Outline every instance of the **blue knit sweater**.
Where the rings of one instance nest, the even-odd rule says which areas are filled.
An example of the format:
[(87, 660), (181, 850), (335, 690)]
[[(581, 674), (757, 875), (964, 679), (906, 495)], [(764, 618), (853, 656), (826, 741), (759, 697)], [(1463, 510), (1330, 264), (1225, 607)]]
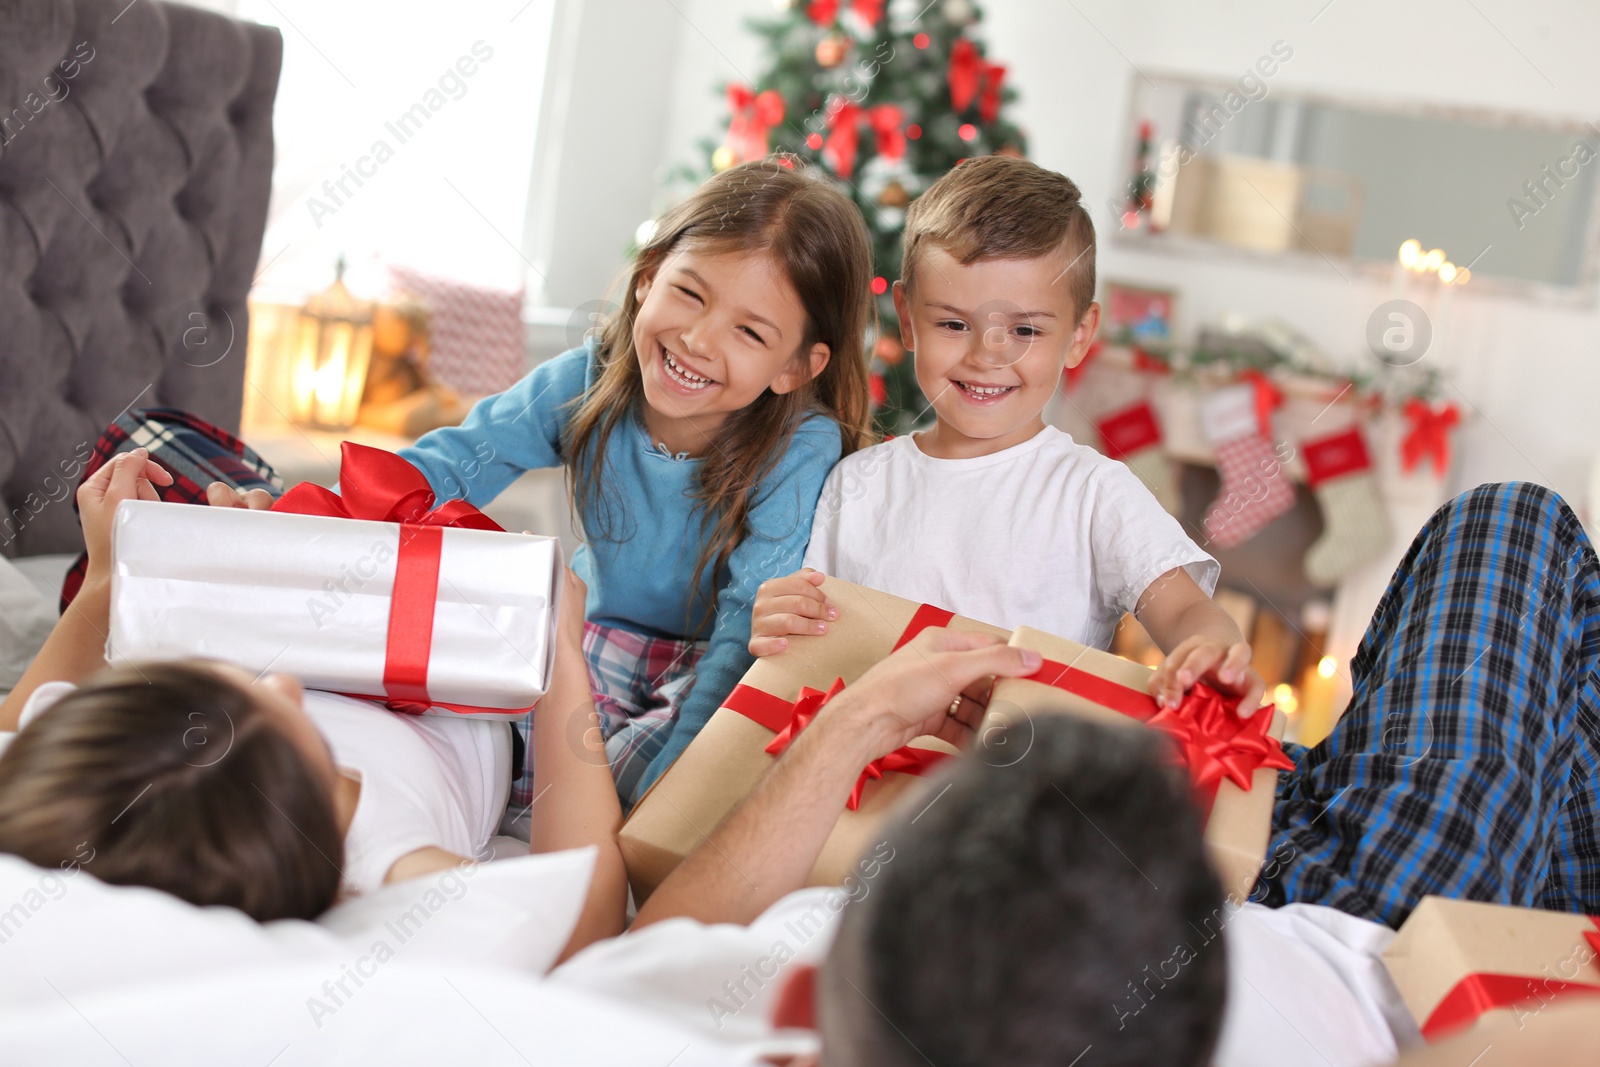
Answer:
[[(697, 665), (695, 682), (663, 749), (652, 761), (638, 792), (648, 787), (695, 737), (753, 661), (747, 650), (753, 601), (760, 582), (799, 569), (823, 481), (841, 454), (841, 431), (833, 419), (813, 412), (799, 426), (789, 447), (760, 486), (749, 513), (749, 536), (734, 550), (720, 586), (707, 567), (696, 589), (689, 584), (703, 541), (703, 506), (692, 497), (701, 467), (700, 459), (676, 458), (655, 448), (638, 413), (612, 433), (602, 457), (602, 496), (610, 500), (611, 540), (600, 536), (607, 528), (601, 516), (579, 511), (590, 541), (576, 551), (571, 565), (588, 586), (586, 617), (593, 622), (651, 636), (687, 639), (706, 636), (685, 631), (704, 616), (706, 604), (716, 604), (707, 650)], [(592, 344), (548, 360), (507, 391), (478, 401), (461, 426), (433, 431), (399, 453), (422, 471), (440, 500), (463, 498), (478, 507), (488, 503), (526, 470), (563, 465), (561, 436), (578, 397), (594, 383), (600, 365)]]

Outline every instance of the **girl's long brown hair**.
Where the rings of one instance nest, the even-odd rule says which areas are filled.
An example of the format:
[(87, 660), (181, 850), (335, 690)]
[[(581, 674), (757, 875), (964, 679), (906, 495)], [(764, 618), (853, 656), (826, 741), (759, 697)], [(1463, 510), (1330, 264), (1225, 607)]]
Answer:
[[(612, 433), (643, 403), (643, 385), (632, 329), (640, 307), (637, 291), (675, 249), (687, 244), (711, 254), (734, 252), (768, 255), (789, 279), (806, 313), (806, 329), (794, 357), (801, 360), (817, 341), (830, 347), (830, 360), (821, 374), (786, 395), (766, 391), (751, 405), (730, 415), (715, 434), (703, 462), (695, 498), (703, 505), (702, 542), (690, 584), (692, 604), (708, 566), (716, 583), (725, 573), (731, 553), (748, 534), (748, 515), (758, 487), (784, 454), (807, 412), (817, 410), (838, 422), (844, 456), (871, 443), (868, 378), (864, 346), (870, 311), (871, 246), (865, 224), (853, 202), (822, 175), (809, 172), (798, 158), (778, 156), (737, 166), (716, 175), (660, 220), (655, 234), (639, 252), (627, 278), (620, 309), (606, 324), (600, 342), (602, 367), (592, 388), (578, 399), (563, 441), (576, 510), (598, 517), (601, 530), (586, 530), (587, 535), (616, 541), (632, 536), (634, 530), (619, 531), (601, 484), (601, 461)], [(714, 612), (714, 597), (699, 622), (688, 624), (692, 634), (701, 631)]]

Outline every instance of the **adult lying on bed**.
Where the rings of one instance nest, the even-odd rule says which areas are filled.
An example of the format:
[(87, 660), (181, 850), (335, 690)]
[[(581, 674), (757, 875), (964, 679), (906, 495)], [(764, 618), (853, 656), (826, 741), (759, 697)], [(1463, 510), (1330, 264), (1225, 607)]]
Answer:
[[(90, 566), (82, 589), (0, 711), (0, 731), (19, 730), (0, 756), (0, 849), (43, 867), (82, 867), (106, 883), (157, 887), (198, 905), (229, 904), (260, 920), (317, 917), (340, 896), (443, 870), (484, 855), (504, 811), (511, 773), (510, 737), (504, 722), (394, 715), (374, 702), (303, 690), (294, 678), (277, 673), (259, 676), (207, 659), (106, 667), (110, 526), (117, 503), (128, 498), (156, 499), (152, 481), (166, 485), (171, 477), (140, 448), (103, 466), (77, 492)], [(566, 591), (553, 680), (535, 727), (534, 768), (547, 790), (532, 810), (532, 852), (596, 846), (599, 851), (586, 909), (566, 952), (622, 930), (626, 900), (625, 876), (615, 840), (620, 810), (594, 716), (581, 649), (583, 590)], [(212, 504), (262, 507), (271, 499), (245, 500), (221, 484), (211, 487)], [(249, 625), (248, 605), (240, 605), (240, 625)]]

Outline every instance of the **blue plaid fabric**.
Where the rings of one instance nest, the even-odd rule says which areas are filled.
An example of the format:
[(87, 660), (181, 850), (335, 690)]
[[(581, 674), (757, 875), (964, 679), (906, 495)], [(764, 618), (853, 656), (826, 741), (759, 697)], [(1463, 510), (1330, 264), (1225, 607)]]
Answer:
[(1397, 927), (1426, 894), (1563, 911), (1600, 912), (1600, 566), (1578, 519), (1554, 491), (1528, 482), (1478, 486), (1439, 509), (1418, 534), (1380, 601), (1352, 662), (1353, 700), (1330, 737), (1304, 755), (1280, 780), (1271, 856), (1254, 896), (1268, 903), (1315, 902)]

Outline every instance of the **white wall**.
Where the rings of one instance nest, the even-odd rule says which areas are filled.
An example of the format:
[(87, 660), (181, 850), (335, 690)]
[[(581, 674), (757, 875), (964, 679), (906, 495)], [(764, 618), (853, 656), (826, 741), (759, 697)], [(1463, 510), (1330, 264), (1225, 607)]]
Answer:
[[(1573, 0), (1516, 5), (1500, 0), (1415, 0), (1400, 5), (1386, 0), (1242, 0), (1211, 2), (1096, 0), (989, 0), (983, 31), (995, 60), (1009, 64), (1008, 81), (1022, 94), (1015, 113), (1031, 137), (1031, 158), (1075, 178), (1091, 203), (1103, 205), (1120, 184), (1131, 81), (1143, 69), (1235, 78), (1281, 38), (1295, 50), (1269, 85), (1375, 101), (1467, 105), (1584, 120), (1600, 117), (1600, 71), (1589, 50), (1600, 37), (1600, 6)], [(1486, 480), (1532, 479), (1554, 486), (1576, 503), (1584, 503), (1589, 463), (1600, 451), (1600, 310), (1575, 311), (1471, 292), (1460, 292), (1449, 327), (1459, 372), (1453, 396), (1473, 420), (1458, 437), (1458, 466), (1447, 488), (1451, 493)], [(1183, 292), (1183, 329), (1228, 313), (1285, 317), (1337, 358), (1361, 358), (1366, 317), (1388, 293), (1361, 279), (1346, 282), (1319, 260), (1296, 266), (1269, 266), (1229, 259), (1199, 261), (1102, 242), (1100, 275), (1176, 286)], [(678, 12), (676, 67), (670, 84), (660, 165), (693, 158), (696, 137), (717, 134), (723, 108), (715, 86), (727, 78), (751, 79), (760, 68), (759, 41), (741, 27), (744, 16), (771, 13), (769, 0), (673, 0)], [(1103, 235), (1108, 231), (1103, 210), (1095, 214)]]

